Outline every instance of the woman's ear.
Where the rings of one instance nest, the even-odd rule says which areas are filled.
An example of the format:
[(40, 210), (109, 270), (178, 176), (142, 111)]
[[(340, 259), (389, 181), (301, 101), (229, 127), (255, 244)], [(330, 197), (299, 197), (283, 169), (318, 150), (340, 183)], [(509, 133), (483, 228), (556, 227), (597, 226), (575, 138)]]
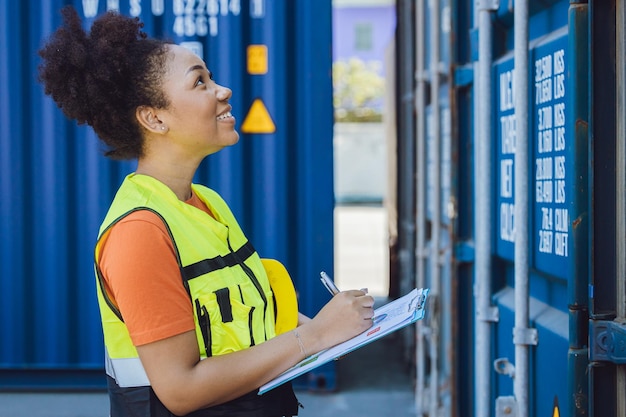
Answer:
[(159, 134), (163, 134), (167, 132), (168, 128), (159, 117), (157, 112), (154, 108), (146, 106), (139, 106), (136, 110), (136, 117), (140, 125), (145, 129), (153, 133)]

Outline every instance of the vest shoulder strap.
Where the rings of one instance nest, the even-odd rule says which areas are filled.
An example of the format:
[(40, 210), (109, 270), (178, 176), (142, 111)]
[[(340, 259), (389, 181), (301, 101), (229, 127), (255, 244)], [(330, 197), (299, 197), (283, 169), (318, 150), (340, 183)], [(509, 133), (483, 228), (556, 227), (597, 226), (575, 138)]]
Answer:
[(205, 259), (183, 267), (182, 269), (183, 279), (187, 281), (211, 272), (228, 267), (232, 267), (241, 264), (256, 252), (252, 245), (249, 241), (236, 251), (223, 256), (219, 255), (210, 259)]

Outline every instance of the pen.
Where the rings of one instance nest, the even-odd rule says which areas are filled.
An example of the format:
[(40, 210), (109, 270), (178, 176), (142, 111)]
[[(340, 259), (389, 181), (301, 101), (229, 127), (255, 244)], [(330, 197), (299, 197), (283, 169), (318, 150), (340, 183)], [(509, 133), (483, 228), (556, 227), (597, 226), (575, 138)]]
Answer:
[(340, 291), (331, 279), (326, 272), (322, 271), (321, 270), (320, 275), (322, 283), (325, 287), (333, 296), (339, 293)]
[[(340, 291), (325, 271), (320, 271), (320, 278), (323, 284), (327, 289), (333, 296), (339, 293)], [(384, 314), (381, 316), (375, 316), (370, 319), (375, 323), (384, 319), (387, 316)], [(362, 290), (367, 293), (367, 289)]]

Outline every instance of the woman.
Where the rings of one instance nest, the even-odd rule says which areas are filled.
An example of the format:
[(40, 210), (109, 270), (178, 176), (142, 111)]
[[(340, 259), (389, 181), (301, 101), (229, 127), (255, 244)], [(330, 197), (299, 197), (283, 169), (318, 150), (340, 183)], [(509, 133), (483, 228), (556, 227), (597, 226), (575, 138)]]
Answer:
[(362, 291), (346, 291), (335, 296), (313, 319), (301, 320), (296, 329), (275, 336), (273, 295), (260, 258), (239, 227), (225, 202), (214, 191), (191, 182), (203, 158), (239, 141), (229, 102), (231, 90), (216, 83), (202, 59), (183, 47), (145, 37), (140, 21), (109, 12), (95, 20), (89, 33), (84, 31), (76, 11), (70, 7), (63, 9), (64, 23), (41, 49), (40, 81), (68, 118), (89, 124), (108, 147), (106, 155), (116, 159), (138, 159), (137, 171), (127, 177), (119, 189), (99, 232), (95, 259), (99, 301), (107, 353), (106, 362), (112, 416), (244, 416), (269, 417), (297, 415), (298, 404), (289, 383), (259, 397), (258, 388), (306, 357), (357, 335), (371, 326), (374, 299)]

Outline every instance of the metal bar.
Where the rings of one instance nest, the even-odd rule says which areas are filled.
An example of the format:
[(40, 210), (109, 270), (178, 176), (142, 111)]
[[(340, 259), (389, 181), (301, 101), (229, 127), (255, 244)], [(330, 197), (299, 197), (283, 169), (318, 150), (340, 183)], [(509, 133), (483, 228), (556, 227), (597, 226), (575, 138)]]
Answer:
[[(514, 273), (515, 291), (515, 330), (522, 331), (528, 328), (529, 315), (528, 232), (529, 227), (528, 222), (528, 183), (529, 179), (528, 166), (529, 141), (528, 136), (528, 31), (528, 0), (519, 0), (515, 2), (514, 17), (514, 54), (515, 70), (514, 79), (515, 93), (516, 144), (514, 164), (514, 195), (515, 207), (514, 211), (515, 243), (514, 259), (515, 263)], [(515, 365), (514, 392), (518, 408), (517, 417), (527, 417), (529, 413), (529, 364), (528, 345), (523, 341), (515, 341)]]
[(400, 101), (398, 115), (399, 130), (398, 153), (398, 226), (400, 282), (408, 288), (401, 288), (401, 293), (414, 285), (415, 269), (415, 218), (414, 207), (415, 201), (414, 178), (415, 157), (414, 134), (415, 129), (414, 118), (414, 100), (413, 39), (413, 10), (411, 1), (404, 0), (398, 2), (398, 15), (399, 49), (398, 53), (399, 95)]
[(478, 49), (478, 61), (475, 65), (474, 105), (476, 121), (474, 137), (474, 176), (475, 198), (474, 223), (476, 248), (475, 253), (475, 267), (474, 276), (476, 297), (475, 320), (475, 359), (474, 364), (475, 382), (474, 386), (481, 388), (475, 390), (475, 416), (489, 417), (491, 412), (491, 337), (492, 326), (489, 312), (491, 311), (491, 285), (492, 227), (493, 222), (492, 203), (492, 150), (493, 142), (491, 125), (492, 111), (492, 94), (491, 71), (493, 58), (492, 53), (492, 36), (491, 9), (483, 7), (477, 1), (475, 13), (479, 36)]
[(440, 37), (441, 33), (439, 1), (429, 0), (430, 18), (430, 35), (431, 55), (430, 64), (431, 82), (430, 86), (431, 102), (432, 147), (431, 156), (434, 165), (430, 173), (432, 184), (432, 212), (431, 237), (429, 258), (430, 272), (430, 294), (435, 301), (435, 308), (431, 318), (429, 354), (430, 358), (430, 391), (429, 416), (437, 416), (439, 407), (439, 350), (440, 346), (439, 323), (441, 319), (441, 310), (437, 307), (437, 303), (440, 299), (440, 265), (439, 261), (441, 224), (441, 195), (440, 158), (441, 136), (439, 92), (440, 82), (439, 68), (440, 60)]
[[(626, 53), (626, 5), (622, 2), (616, 2), (616, 57), (622, 57), (622, 59), (616, 59), (616, 83), (618, 90), (616, 100), (616, 153), (618, 161), (624, 161), (626, 156), (626, 64), (623, 58)], [(618, 163), (616, 167), (616, 235), (620, 237), (616, 239), (616, 281), (617, 290), (616, 311), (618, 320), (626, 320), (626, 243), (623, 238), (626, 234), (626, 168), (624, 163)], [(626, 393), (626, 365), (616, 367), (616, 393)], [(626, 396), (617, 394), (616, 403), (616, 409), (617, 415), (626, 415)]]
[(567, 105), (569, 127), (573, 133), (567, 136), (573, 138), (569, 146), (574, 148), (573, 170), (568, 180), (569, 185), (568, 194), (572, 198), (571, 211), (572, 224), (571, 231), (571, 255), (569, 259), (570, 280), (568, 286), (569, 332), (568, 363), (568, 397), (570, 414), (574, 416), (586, 416), (589, 392), (588, 385), (588, 346), (589, 308), (588, 304), (589, 250), (590, 231), (589, 226), (588, 157), (588, 122), (589, 118), (588, 103), (589, 68), (588, 4), (571, 4), (569, 9), (567, 66), (569, 75), (566, 89), (571, 102)]
[[(427, 81), (425, 77), (425, 35), (424, 31), (425, 15), (425, 0), (416, 0), (416, 15), (415, 19), (416, 37), (416, 139), (416, 186), (417, 190), (416, 209), (416, 287), (421, 289), (426, 285), (425, 276), (425, 232), (426, 228), (425, 211), (425, 189), (426, 185), (425, 170), (426, 163), (425, 158), (425, 95)], [(426, 365), (424, 343), (424, 325), (420, 319), (416, 323), (416, 417), (422, 417), (426, 411), (424, 398), (425, 394), (425, 381)]]
[[(591, 161), (589, 176), (589, 184), (591, 208), (590, 265), (590, 293), (589, 297), (590, 331), (596, 326), (596, 321), (611, 321), (616, 317), (617, 269), (617, 240), (624, 237), (617, 235), (616, 224), (617, 210), (616, 194), (617, 186), (616, 136), (616, 66), (617, 56), (615, 17), (617, 0), (591, 1), (589, 7), (590, 37), (589, 41), (590, 81), (589, 97), (590, 107), (589, 161)], [(589, 399), (589, 417), (617, 416), (617, 397), (624, 394), (617, 391), (617, 367), (615, 363), (594, 361), (590, 346)]]
[(47, 392), (72, 391), (76, 392), (93, 391), (104, 392), (107, 387), (107, 381), (106, 374), (102, 366), (96, 366), (92, 363), (76, 363), (70, 368), (60, 368), (56, 367), (52, 368), (34, 367), (30, 368), (18, 367), (16, 369), (6, 368), (0, 369), (0, 390), (3, 392)]

